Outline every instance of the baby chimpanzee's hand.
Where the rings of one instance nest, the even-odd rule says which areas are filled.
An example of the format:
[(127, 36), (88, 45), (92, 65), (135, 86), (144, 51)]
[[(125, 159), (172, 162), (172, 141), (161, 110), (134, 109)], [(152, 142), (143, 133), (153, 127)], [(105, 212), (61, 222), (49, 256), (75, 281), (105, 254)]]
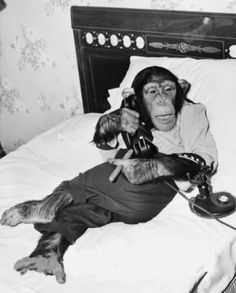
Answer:
[(177, 180), (188, 180), (199, 173), (203, 167), (205, 163), (203, 159), (198, 155), (189, 153), (185, 153), (181, 154), (172, 154), (168, 155), (164, 154), (158, 154), (158, 158), (146, 159), (136, 158), (127, 160), (121, 159), (109, 159), (108, 162), (117, 166), (122, 166), (122, 172), (128, 180), (130, 182), (133, 184), (140, 184), (148, 182), (161, 177), (171, 177)]
[(125, 131), (131, 134), (131, 135), (135, 133), (139, 125), (139, 115), (136, 111), (126, 108), (122, 108), (118, 110), (117, 110), (105, 115), (101, 116), (97, 123), (94, 135), (93, 140), (94, 143), (98, 144), (104, 141), (108, 142), (114, 139), (121, 131)]
[[(144, 159), (136, 158), (134, 159), (126, 159), (128, 160), (120, 159), (109, 159), (108, 162), (117, 166), (121, 166), (122, 168), (122, 172), (129, 182), (133, 184), (141, 184), (152, 181), (152, 180), (158, 178), (161, 174), (162, 176), (164, 175), (163, 168), (162, 164), (156, 159)], [(166, 176), (171, 174), (167, 170), (165, 173)]]

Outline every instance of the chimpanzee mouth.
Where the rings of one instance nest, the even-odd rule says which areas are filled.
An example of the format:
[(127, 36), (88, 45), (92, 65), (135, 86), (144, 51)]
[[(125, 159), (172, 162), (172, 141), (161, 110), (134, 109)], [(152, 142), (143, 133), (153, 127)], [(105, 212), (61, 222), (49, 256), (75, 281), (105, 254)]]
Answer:
[(164, 120), (162, 121), (168, 120), (174, 116), (174, 114), (170, 113), (170, 114), (156, 115), (155, 118), (159, 120)]

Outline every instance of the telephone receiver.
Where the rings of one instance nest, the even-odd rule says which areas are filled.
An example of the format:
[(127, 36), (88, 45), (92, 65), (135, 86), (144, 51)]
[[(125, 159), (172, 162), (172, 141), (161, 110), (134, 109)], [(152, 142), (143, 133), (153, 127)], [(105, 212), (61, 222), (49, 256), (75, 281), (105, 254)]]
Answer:
[[(127, 132), (121, 132), (122, 136), (123, 139), (128, 149), (132, 149), (135, 157), (148, 158), (153, 156), (153, 155), (158, 153), (158, 148), (152, 143), (153, 139), (153, 136), (150, 129), (147, 127), (141, 116), (140, 117), (140, 123), (135, 135), (131, 135)], [(133, 110), (139, 113), (140, 113), (139, 109), (138, 108), (137, 97), (133, 93), (128, 96), (123, 98), (123, 100), (121, 104), (121, 108), (125, 107)]]

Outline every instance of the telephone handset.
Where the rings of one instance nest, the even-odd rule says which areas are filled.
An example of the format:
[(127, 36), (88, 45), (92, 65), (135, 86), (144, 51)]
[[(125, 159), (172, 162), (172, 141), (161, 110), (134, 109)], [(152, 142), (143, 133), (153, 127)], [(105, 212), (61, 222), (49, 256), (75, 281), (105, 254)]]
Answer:
[[(153, 136), (150, 129), (147, 128), (145, 122), (142, 121), (142, 117), (140, 117), (140, 123), (135, 135), (131, 135), (127, 132), (121, 132), (124, 141), (128, 149), (133, 149), (133, 150), (135, 157), (147, 158), (151, 157), (155, 154), (158, 153), (158, 148), (152, 143), (153, 139)], [(135, 111), (140, 113), (139, 109), (138, 108), (137, 98), (136, 98), (135, 94), (131, 94), (128, 96), (123, 98), (123, 100), (121, 104), (121, 108), (124, 107), (129, 108)]]

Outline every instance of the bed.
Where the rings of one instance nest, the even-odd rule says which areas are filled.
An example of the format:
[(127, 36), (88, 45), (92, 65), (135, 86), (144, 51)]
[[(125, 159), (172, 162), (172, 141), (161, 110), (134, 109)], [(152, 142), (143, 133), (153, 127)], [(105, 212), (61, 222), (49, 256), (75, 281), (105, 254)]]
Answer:
[[(30, 199), (39, 199), (48, 194), (62, 181), (69, 179), (103, 161), (99, 151), (91, 142), (96, 122), (103, 112), (113, 110), (120, 106), (122, 89), (130, 85), (136, 73), (143, 68), (152, 65), (163, 66), (173, 71), (178, 77), (187, 79), (192, 84), (188, 97), (194, 101), (203, 103), (207, 108), (212, 132), (216, 140), (219, 154), (219, 168), (212, 181), (213, 191), (227, 191), (236, 196), (236, 161), (234, 155), (235, 112), (236, 40), (236, 15), (195, 12), (167, 11), (72, 6), (71, 17), (84, 109), (85, 113), (70, 119), (40, 135), (0, 160), (0, 214), (11, 205)], [(115, 223), (100, 228), (90, 229), (68, 250), (64, 260), (68, 281), (63, 285), (57, 284), (53, 277), (49, 277), (33, 272), (28, 272), (25, 276), (21, 276), (12, 268), (16, 260), (30, 253), (35, 246), (39, 235), (31, 225), (20, 225), (14, 228), (1, 226), (0, 249), (0, 281), (1, 293), (59, 292), (108, 293), (112, 292), (127, 293), (185, 293), (205, 293), (236, 292), (235, 277), (236, 253), (236, 232), (212, 219), (205, 219), (191, 212), (188, 202), (178, 194), (161, 214), (149, 222), (136, 225), (130, 225)], [(236, 212), (222, 219), (230, 225), (236, 225)], [(189, 198), (197, 195), (198, 189), (185, 194)]]

